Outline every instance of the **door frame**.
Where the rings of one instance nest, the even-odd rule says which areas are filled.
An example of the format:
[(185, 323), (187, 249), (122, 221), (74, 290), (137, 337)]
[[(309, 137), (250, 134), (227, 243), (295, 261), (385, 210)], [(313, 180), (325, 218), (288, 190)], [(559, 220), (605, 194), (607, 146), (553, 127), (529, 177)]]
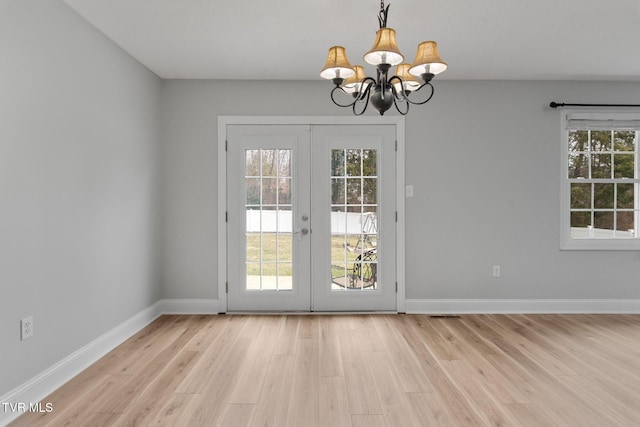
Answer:
[(228, 286), (227, 271), (227, 174), (226, 160), (227, 132), (227, 126), (232, 125), (370, 125), (378, 124), (395, 125), (397, 146), (396, 163), (396, 208), (397, 212), (396, 235), (396, 278), (397, 282), (396, 311), (402, 313), (406, 311), (405, 260), (405, 178), (404, 172), (405, 160), (404, 148), (405, 144), (405, 123), (404, 116), (384, 116), (380, 117), (370, 116), (361, 117), (349, 116), (218, 116), (218, 227), (218, 302), (219, 312), (227, 312), (228, 308), (227, 293)]

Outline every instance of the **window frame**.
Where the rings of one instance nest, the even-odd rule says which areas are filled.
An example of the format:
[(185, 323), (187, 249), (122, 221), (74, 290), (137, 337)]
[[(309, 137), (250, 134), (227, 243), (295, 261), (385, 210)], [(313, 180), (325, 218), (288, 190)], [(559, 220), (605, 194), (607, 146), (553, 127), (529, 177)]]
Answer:
[[(620, 238), (595, 237), (589, 238), (576, 238), (571, 236), (571, 185), (576, 179), (569, 179), (569, 146), (568, 141), (569, 131), (568, 126), (569, 118), (578, 120), (619, 121), (640, 120), (640, 111), (631, 111), (627, 109), (588, 110), (582, 109), (562, 109), (561, 114), (560, 181), (560, 250), (617, 250), (621, 251), (634, 250), (640, 250), (640, 232), (636, 231), (638, 237)], [(634, 183), (634, 221), (636, 228), (640, 228), (640, 215), (639, 211), (640, 205), (640, 125), (636, 128), (637, 134), (635, 148), (635, 178), (620, 178), (602, 179), (590, 178), (584, 183)]]

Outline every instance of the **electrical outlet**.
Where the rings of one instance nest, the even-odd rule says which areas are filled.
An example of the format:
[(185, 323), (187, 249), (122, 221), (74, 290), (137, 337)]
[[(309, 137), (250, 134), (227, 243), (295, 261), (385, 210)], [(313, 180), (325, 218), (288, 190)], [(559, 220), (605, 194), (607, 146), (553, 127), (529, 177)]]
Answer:
[(411, 198), (414, 197), (414, 186), (412, 185), (407, 185), (405, 189), (405, 195), (407, 198)]
[(21, 320), (21, 340), (25, 340), (33, 336), (34, 332), (33, 317), (31, 316)]
[(501, 270), (499, 265), (494, 265), (492, 270), (493, 274), (492, 272), (494, 278), (499, 278), (501, 274)]

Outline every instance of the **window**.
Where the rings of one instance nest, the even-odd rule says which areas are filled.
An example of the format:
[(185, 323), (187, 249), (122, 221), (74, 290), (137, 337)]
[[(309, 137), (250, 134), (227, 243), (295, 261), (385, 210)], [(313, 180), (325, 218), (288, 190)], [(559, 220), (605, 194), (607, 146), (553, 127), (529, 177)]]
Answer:
[(573, 112), (564, 110), (563, 114), (562, 181), (562, 199), (561, 243), (562, 249), (629, 250), (640, 250), (640, 199), (639, 195), (640, 177), (638, 164), (640, 140), (640, 114), (620, 113), (595, 113)]

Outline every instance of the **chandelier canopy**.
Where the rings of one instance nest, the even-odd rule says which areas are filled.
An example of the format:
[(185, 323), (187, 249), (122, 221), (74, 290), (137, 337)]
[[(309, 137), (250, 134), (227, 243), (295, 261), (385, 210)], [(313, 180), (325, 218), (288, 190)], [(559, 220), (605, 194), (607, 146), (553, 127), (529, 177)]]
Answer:
[[(354, 115), (360, 115), (365, 112), (370, 101), (382, 116), (393, 105), (400, 114), (404, 115), (408, 113), (410, 104), (419, 105), (424, 104), (432, 98), (434, 91), (431, 81), (436, 75), (446, 70), (448, 65), (440, 58), (436, 41), (425, 41), (419, 44), (413, 64), (403, 63), (404, 57), (397, 47), (395, 30), (386, 26), (390, 4), (385, 7), (383, 0), (378, 17), (380, 27), (372, 48), (363, 57), (364, 61), (376, 67), (376, 79), (366, 76), (363, 66), (351, 66), (343, 46), (334, 46), (330, 48), (327, 60), (320, 74), (321, 77), (331, 81), (336, 85), (331, 92), (331, 100), (339, 107), (352, 107)], [(411, 95), (426, 86), (430, 88), (425, 99), (418, 101), (410, 99)], [(345, 103), (340, 103), (334, 98), (337, 92), (353, 95), (353, 99)], [(395, 73), (389, 78), (389, 70), (396, 65)]]

